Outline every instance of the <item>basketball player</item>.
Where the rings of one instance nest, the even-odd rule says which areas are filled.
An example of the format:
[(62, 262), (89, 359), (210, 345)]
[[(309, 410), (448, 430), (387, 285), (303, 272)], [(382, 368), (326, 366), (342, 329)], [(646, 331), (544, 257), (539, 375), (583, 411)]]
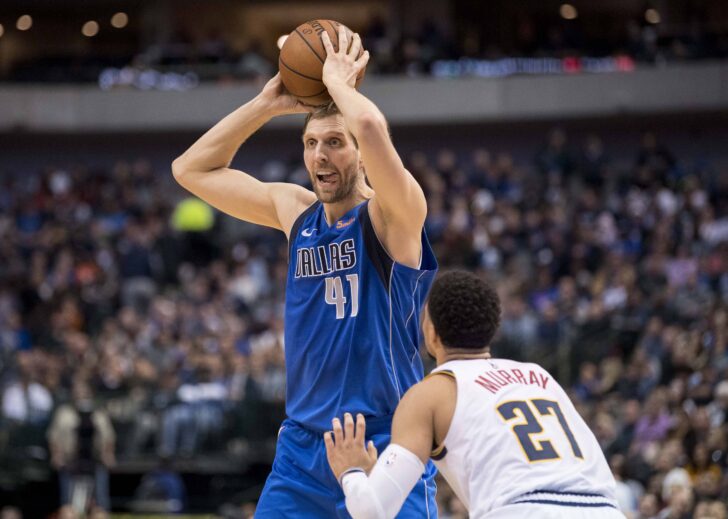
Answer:
[[(295, 517), (348, 517), (341, 488), (328, 467), (322, 433), (331, 429), (331, 418), (351, 409), (369, 418), (368, 438), (383, 449), (388, 443), (393, 412), (405, 391), (422, 378), (423, 368), (419, 356), (419, 315), (436, 270), (436, 261), (423, 230), (427, 207), (422, 190), (404, 166), (391, 141), (385, 119), (376, 106), (354, 88), (355, 79), (368, 60), (368, 52), (355, 60), (361, 46), (359, 35), (354, 35), (350, 50), (343, 28), (339, 35), (339, 52), (335, 52), (325, 32), (323, 39), (327, 52), (322, 78), (335, 104), (314, 111), (286, 93), (278, 76), (269, 81), (258, 96), (219, 122), (173, 163), (174, 175), (181, 185), (224, 212), (247, 221), (279, 229), (289, 238), (289, 258), (285, 310), (285, 352), (287, 371), (286, 419), (280, 431), (274, 464), (259, 501), (256, 516), (264, 518)], [(304, 159), (314, 191), (286, 183), (265, 183), (228, 166), (241, 143), (274, 116), (309, 112), (303, 131)], [(434, 466), (422, 469), (420, 481), (403, 507), (403, 516), (436, 517)]]
[(358, 414), (356, 427), (351, 414), (345, 414), (343, 429), (338, 417), (333, 421), (333, 431), (325, 434), (328, 460), (333, 471), (343, 486), (348, 510), (354, 518), (390, 518), (396, 515), (407, 494), (419, 478), (430, 457), (474, 518), (500, 519), (529, 517), (603, 519), (625, 517), (616, 509), (615, 482), (596, 439), (558, 383), (539, 365), (491, 358), (488, 346), (500, 323), (500, 304), (496, 292), (482, 280), (467, 272), (450, 272), (434, 282), (424, 313), (422, 326), (428, 352), (436, 358), (438, 366), (430, 376), (410, 389), (400, 403), (394, 417), (391, 442), (378, 460), (375, 445), (364, 448), (365, 418)]

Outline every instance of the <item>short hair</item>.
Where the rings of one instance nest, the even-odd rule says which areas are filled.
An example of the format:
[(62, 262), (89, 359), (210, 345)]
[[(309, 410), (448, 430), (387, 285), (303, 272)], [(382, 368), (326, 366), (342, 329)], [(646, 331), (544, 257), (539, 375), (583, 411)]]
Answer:
[[(342, 114), (333, 100), (326, 104), (316, 107), (313, 111), (308, 113), (306, 116), (302, 132), (302, 134), (305, 134), (308, 125), (311, 120), (318, 119), (322, 119)], [(348, 132), (357, 148), (358, 148), (358, 143), (355, 136), (350, 132)]]
[(461, 271), (452, 271), (440, 275), (433, 284), (428, 301), (428, 312), (437, 334), (446, 348), (482, 350), (489, 346), (500, 324), (501, 308), (498, 294), (492, 286), (472, 273)]
[(314, 119), (321, 119), (337, 115), (341, 113), (334, 101), (331, 101), (326, 104), (317, 107), (311, 112), (307, 113), (304, 124), (303, 129), (304, 134), (310, 121)]

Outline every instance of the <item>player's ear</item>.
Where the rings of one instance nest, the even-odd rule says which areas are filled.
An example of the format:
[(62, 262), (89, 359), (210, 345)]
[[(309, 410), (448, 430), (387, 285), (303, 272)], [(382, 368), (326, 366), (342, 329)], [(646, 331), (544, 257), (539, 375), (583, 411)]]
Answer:
[(436, 360), (436, 341), (439, 341), (433, 324), (430, 318), (426, 306), (422, 312), (421, 324), (423, 337), (425, 342), (425, 349), (430, 357)]
[(423, 317), (423, 322), (422, 326), (423, 328), (423, 332), (426, 337), (430, 337), (432, 335), (433, 331), (433, 326), (431, 320), (427, 317), (426, 312)]
[(434, 325), (431, 320), (429, 316), (427, 305), (426, 304), (422, 311), (422, 318), (421, 316), (423, 334), (425, 338), (428, 342), (436, 337), (436, 333), (434, 329)]

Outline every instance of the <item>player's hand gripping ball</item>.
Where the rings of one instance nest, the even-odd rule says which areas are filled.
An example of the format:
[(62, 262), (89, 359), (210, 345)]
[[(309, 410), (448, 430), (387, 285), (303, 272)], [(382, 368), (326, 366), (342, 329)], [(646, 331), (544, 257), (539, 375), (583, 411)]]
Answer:
[[(322, 39), (322, 34), (327, 33), (335, 52), (339, 52), (339, 28), (344, 29), (348, 44), (347, 51), (351, 50), (354, 39), (352, 31), (344, 25), (332, 20), (312, 20), (297, 27), (285, 40), (282, 46), (279, 57), (279, 69), (281, 78), (287, 91), (305, 104), (313, 106), (323, 105), (329, 102), (331, 98), (322, 80), (323, 74), (323, 67), (327, 57), (327, 52)], [(359, 86), (365, 74), (364, 66), (356, 77), (355, 87)], [(361, 45), (355, 59), (360, 59), (364, 51)]]

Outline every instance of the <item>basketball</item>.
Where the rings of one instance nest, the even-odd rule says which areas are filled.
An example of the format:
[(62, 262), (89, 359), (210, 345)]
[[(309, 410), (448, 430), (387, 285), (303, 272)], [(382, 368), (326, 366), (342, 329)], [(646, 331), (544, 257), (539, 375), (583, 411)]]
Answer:
[[(282, 81), (288, 92), (299, 99), (304, 104), (315, 106), (325, 104), (332, 99), (321, 79), (323, 66), (326, 56), (326, 50), (321, 39), (324, 30), (328, 33), (334, 49), (338, 51), (338, 29), (343, 25), (338, 22), (330, 20), (312, 20), (298, 26), (286, 39), (281, 49), (279, 57), (279, 69)], [(348, 37), (349, 45), (351, 45), (353, 33), (350, 29), (344, 26)], [(358, 87), (364, 76), (364, 68), (357, 77), (356, 86)], [(360, 57), (363, 52), (362, 48), (356, 58)]]

